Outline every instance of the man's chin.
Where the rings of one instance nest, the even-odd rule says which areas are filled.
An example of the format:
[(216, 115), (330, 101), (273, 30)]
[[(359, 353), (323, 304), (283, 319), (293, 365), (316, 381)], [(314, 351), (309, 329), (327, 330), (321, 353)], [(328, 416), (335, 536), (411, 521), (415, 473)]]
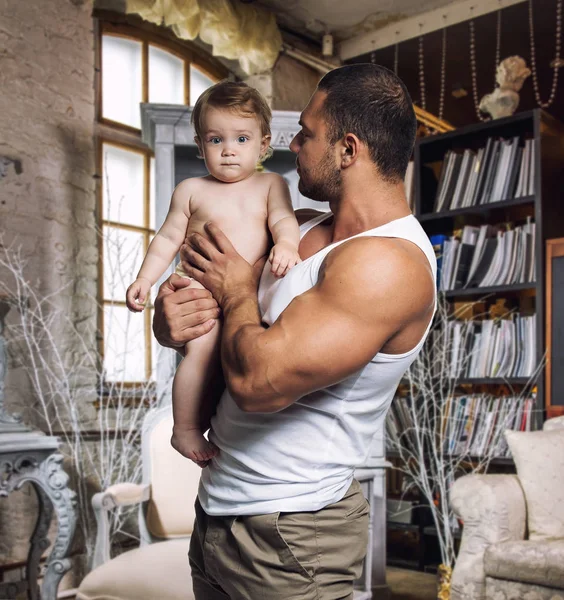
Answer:
[(316, 192), (315, 190), (308, 189), (298, 183), (298, 189), (301, 195), (311, 200), (318, 202), (326, 202), (328, 198), (321, 197), (321, 194)]
[(316, 196), (315, 191), (307, 188), (307, 187), (303, 185), (301, 178), (298, 183), (298, 189), (301, 195), (309, 199), (316, 201), (322, 201), (317, 197)]

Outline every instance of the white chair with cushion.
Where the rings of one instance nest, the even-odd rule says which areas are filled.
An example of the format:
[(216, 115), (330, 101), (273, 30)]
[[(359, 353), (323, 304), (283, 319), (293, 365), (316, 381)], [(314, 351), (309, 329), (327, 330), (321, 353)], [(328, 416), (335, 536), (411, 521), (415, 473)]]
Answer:
[[(171, 448), (172, 418), (171, 408), (167, 406), (149, 412), (144, 420), (142, 435), (143, 481), (141, 485), (129, 483), (117, 484), (94, 496), (92, 501), (96, 515), (98, 530), (92, 570), (81, 583), (76, 596), (78, 600), (194, 600), (188, 557), (189, 540), (194, 520), (194, 506), (201, 469)], [(108, 530), (108, 511), (116, 507), (139, 503), (140, 547), (122, 554), (110, 560)]]
[(451, 489), (450, 502), (455, 513), (464, 523), (463, 537), (452, 577), (451, 600), (564, 600), (564, 417), (558, 417), (545, 422), (543, 431), (527, 432), (505, 432), (516, 465), (517, 475), (466, 475), (457, 480)]
[[(150, 410), (144, 420), (142, 434), (142, 457), (143, 461), (142, 484), (122, 483), (114, 485), (103, 492), (94, 495), (92, 502), (96, 515), (98, 529), (92, 569), (82, 582), (77, 592), (76, 600), (194, 600), (188, 557), (189, 541), (195, 516), (194, 507), (201, 470), (193, 463), (176, 452), (170, 444), (173, 423), (171, 407)], [(382, 466), (358, 469), (356, 476), (363, 486), (366, 497), (373, 500), (371, 504), (368, 551), (363, 575), (355, 587), (354, 600), (367, 600), (373, 596), (371, 589), (377, 597), (383, 597), (386, 591), (385, 573), (381, 564), (385, 559), (385, 550), (376, 539), (376, 552), (373, 548), (374, 530), (381, 531), (382, 527), (375, 516), (375, 506), (385, 507), (385, 498), (378, 498), (378, 480), (382, 480), (386, 464), (384, 460)], [(108, 512), (116, 507), (139, 504), (140, 547), (110, 559)]]

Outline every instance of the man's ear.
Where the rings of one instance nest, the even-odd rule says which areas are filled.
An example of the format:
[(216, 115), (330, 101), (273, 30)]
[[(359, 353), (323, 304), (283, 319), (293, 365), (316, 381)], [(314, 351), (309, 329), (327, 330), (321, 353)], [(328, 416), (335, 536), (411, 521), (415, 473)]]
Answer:
[(358, 137), (351, 133), (346, 133), (344, 137), (342, 138), (340, 146), (340, 154), (341, 168), (347, 168), (354, 164), (358, 158), (361, 147), (361, 143)]

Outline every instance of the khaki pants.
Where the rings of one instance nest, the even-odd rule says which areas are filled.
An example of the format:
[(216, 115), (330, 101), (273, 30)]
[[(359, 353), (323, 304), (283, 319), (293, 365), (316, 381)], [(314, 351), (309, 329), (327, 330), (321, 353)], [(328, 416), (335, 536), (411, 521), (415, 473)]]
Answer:
[(196, 600), (352, 600), (353, 581), (360, 576), (368, 540), (369, 507), (358, 482), (354, 480), (343, 499), (316, 512), (282, 513), (235, 517), (209, 517), (196, 500), (196, 521), (191, 539), (189, 555)]

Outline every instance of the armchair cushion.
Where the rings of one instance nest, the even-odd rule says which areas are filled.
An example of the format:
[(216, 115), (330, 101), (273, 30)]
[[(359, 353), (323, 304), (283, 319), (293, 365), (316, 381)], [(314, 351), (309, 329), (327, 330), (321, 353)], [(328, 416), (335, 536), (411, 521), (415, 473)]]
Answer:
[(564, 539), (549, 539), (536, 541), (512, 541), (494, 544), (487, 548), (484, 559), (484, 566), (486, 575), (494, 578), (546, 586), (564, 590)]
[(539, 540), (553, 538), (564, 538), (564, 428), (545, 431), (524, 432), (506, 431), (505, 434), (515, 462), (518, 476), (524, 491), (527, 504), (529, 540)]
[[(76, 599), (81, 600), (194, 600), (188, 557), (189, 538), (183, 538), (154, 543), (126, 552), (95, 569), (87, 575), (79, 587)], [(141, 572), (144, 576), (140, 577)]]

